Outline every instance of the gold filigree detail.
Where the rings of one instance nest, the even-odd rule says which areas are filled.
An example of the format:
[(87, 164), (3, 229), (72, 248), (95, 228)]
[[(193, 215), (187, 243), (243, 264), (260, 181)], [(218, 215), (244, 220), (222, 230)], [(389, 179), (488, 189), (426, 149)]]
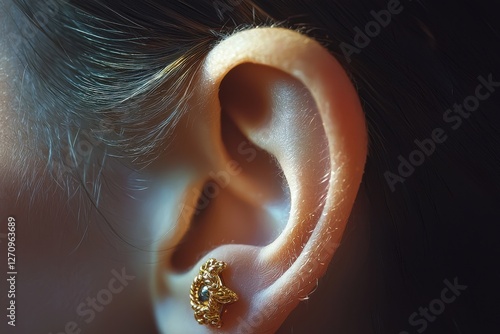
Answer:
[(195, 278), (191, 286), (190, 295), (191, 305), (194, 311), (194, 316), (198, 323), (204, 325), (209, 325), (218, 328), (222, 327), (221, 316), (222, 310), (225, 304), (229, 304), (238, 300), (236, 293), (224, 286), (220, 274), (228, 265), (224, 262), (211, 258), (206, 263), (201, 266), (199, 274)]

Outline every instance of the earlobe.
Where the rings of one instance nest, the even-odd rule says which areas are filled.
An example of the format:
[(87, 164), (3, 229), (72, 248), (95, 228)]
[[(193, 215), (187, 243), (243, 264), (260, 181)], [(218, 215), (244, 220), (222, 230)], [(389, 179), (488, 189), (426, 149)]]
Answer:
[[(193, 215), (191, 225), (175, 244), (167, 245), (178, 250), (163, 256), (164, 267), (158, 268), (165, 291), (186, 290), (186, 300), (179, 291), (158, 298), (168, 300), (171, 314), (188, 313), (189, 288), (198, 268), (210, 257), (227, 263), (228, 270), (223, 273), (225, 282), (240, 298), (228, 307), (222, 318), (221, 332), (243, 332), (249, 328), (256, 332), (276, 330), (301, 297), (312, 289), (324, 272), (339, 243), (361, 181), (366, 157), (367, 139), (364, 117), (355, 89), (339, 63), (318, 43), (293, 31), (277, 28), (262, 28), (239, 32), (221, 42), (207, 56), (195, 81), (195, 91), (188, 102), (191, 116), (202, 130), (199, 144), (207, 149), (207, 168), (200, 169), (194, 184), (205, 184), (225, 165), (233, 161), (239, 169), (209, 202), (201, 222), (193, 223), (201, 218)], [(191, 326), (197, 323), (191, 313), (192, 322), (186, 324), (190, 332), (210, 330)], [(181, 272), (172, 269), (176, 259), (185, 264)], [(193, 233), (203, 225), (209, 233)], [(253, 154), (241, 155), (242, 149)], [(206, 247), (196, 248), (203, 241)], [(240, 235), (237, 231), (248, 231)]]

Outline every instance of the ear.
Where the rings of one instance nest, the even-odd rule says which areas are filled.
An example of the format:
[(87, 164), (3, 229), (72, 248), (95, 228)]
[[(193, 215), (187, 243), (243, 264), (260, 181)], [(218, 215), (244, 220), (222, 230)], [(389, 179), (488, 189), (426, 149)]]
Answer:
[[(175, 148), (178, 164), (190, 173), (184, 172), (182, 185), (175, 189), (180, 210), (174, 210), (177, 218), (174, 225), (165, 224), (159, 227), (162, 242), (158, 249), (154, 295), (159, 326), (166, 333), (254, 333), (274, 332), (303, 297), (309, 294), (325, 271), (340, 241), (361, 181), (367, 152), (367, 134), (363, 112), (355, 89), (341, 66), (331, 54), (315, 41), (296, 32), (280, 28), (258, 28), (237, 33), (224, 40), (210, 51), (193, 83), (194, 90), (187, 102), (188, 113), (178, 126)], [(189, 298), (190, 287), (200, 268), (210, 257), (226, 262), (227, 266), (220, 274), (226, 286), (238, 295), (238, 301), (223, 308), (221, 328), (201, 326), (195, 321)]]

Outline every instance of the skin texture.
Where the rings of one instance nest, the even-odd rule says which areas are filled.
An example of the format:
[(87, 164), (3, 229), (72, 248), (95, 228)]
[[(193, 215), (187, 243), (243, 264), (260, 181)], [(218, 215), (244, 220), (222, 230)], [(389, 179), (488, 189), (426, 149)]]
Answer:
[[(125, 333), (154, 332), (156, 327), (163, 333), (234, 333), (240, 331), (275, 332), (301, 299), (314, 289), (335, 252), (354, 204), (363, 172), (367, 149), (367, 136), (364, 116), (355, 89), (338, 62), (319, 44), (295, 32), (277, 28), (264, 28), (240, 32), (224, 40), (210, 52), (193, 81), (193, 96), (187, 101), (189, 113), (180, 120), (169, 145), (148, 172), (143, 173), (153, 185), (147, 192), (122, 192), (138, 175), (112, 160), (106, 172), (110, 185), (102, 188), (101, 215), (89, 209), (85, 196), (55, 187), (49, 178), (40, 178), (34, 192), (25, 192), (16, 198), (24, 178), (15, 172), (16, 155), (9, 152), (10, 147), (1, 147), (1, 220), (13, 214), (17, 220), (18, 258), (23, 270), (18, 279), (18, 303), (26, 306), (18, 311), (20, 332), (58, 333), (70, 330), (94, 333), (120, 332)], [(210, 257), (229, 263), (223, 274), (225, 284), (239, 295), (239, 301), (227, 308), (223, 318), (224, 326), (218, 330), (197, 325), (189, 304), (189, 288), (201, 265)], [(0, 57), (0, 93), (0, 127), (0, 136), (7, 136), (16, 125), (10, 105), (14, 92), (8, 93), (8, 59)], [(131, 279), (109, 304), (94, 308), (87, 303), (104, 289), (112, 290), (109, 282), (123, 269)], [(219, 190), (198, 214), (187, 207), (196, 201), (207, 182), (214, 179), (212, 191)], [(32, 173), (43, 173), (36, 161), (27, 161), (33, 166)], [(104, 228), (107, 223), (114, 227), (121, 240)]]

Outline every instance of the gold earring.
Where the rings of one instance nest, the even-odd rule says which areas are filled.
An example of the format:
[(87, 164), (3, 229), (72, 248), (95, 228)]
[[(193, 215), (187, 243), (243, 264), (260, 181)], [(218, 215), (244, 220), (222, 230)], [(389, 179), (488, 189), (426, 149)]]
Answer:
[(191, 306), (194, 311), (194, 316), (198, 323), (202, 325), (209, 325), (218, 328), (222, 327), (221, 317), (222, 311), (225, 304), (229, 304), (237, 301), (238, 297), (236, 293), (224, 286), (220, 274), (228, 265), (224, 262), (211, 258), (206, 263), (201, 266), (199, 273), (195, 278), (191, 286), (190, 293)]

